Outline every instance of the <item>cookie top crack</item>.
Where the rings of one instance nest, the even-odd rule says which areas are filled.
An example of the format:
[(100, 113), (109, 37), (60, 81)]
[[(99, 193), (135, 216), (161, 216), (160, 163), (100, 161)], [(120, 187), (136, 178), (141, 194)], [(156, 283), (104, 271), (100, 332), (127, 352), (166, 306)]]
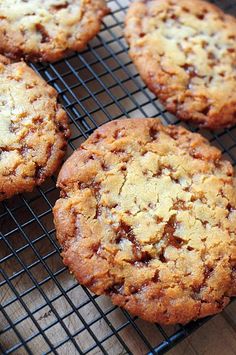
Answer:
[(26, 191), (31, 191), (35, 185), (40, 184), (57, 169), (63, 158), (67, 144), (67, 139), (69, 135), (69, 127), (66, 113), (57, 102), (57, 92), (51, 87), (28, 66), (24, 62), (12, 63), (6, 58), (0, 55), (0, 112), (1, 116), (0, 123), (0, 200), (11, 197), (15, 194)]
[(220, 311), (229, 301), (230, 296), (236, 293), (236, 188), (236, 182), (231, 164), (223, 159), (220, 151), (211, 145), (199, 134), (194, 134), (181, 127), (171, 126), (164, 127), (157, 119), (127, 119), (112, 122), (100, 127), (90, 137), (65, 163), (59, 175), (58, 185), (61, 190), (61, 196), (54, 208), (54, 214), (58, 240), (62, 246), (64, 262), (79, 281), (97, 294), (109, 294), (114, 303), (149, 321), (164, 323), (182, 323)]
[(130, 56), (147, 85), (160, 99), (170, 111), (177, 115), (180, 119), (193, 121), (211, 129), (215, 129), (230, 126), (236, 123), (236, 95), (235, 91), (236, 79), (236, 18), (225, 14), (215, 6), (204, 1), (198, 0), (194, 1), (194, 5), (187, 0), (138, 0), (131, 4), (126, 17), (125, 35), (130, 47)]
[(55, 62), (72, 51), (79, 51), (83, 49), (88, 41), (90, 40), (99, 32), (102, 19), (108, 12), (105, 0), (30, 0), (26, 1), (22, 0), (5, 0), (0, 2), (0, 53), (12, 58), (17, 59), (23, 58), (26, 60)]

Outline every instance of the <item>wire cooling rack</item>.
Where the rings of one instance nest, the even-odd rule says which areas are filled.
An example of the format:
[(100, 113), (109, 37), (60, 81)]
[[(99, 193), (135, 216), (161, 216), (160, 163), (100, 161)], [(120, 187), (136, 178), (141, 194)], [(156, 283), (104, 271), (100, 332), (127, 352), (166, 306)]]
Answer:
[[(0, 299), (1, 303), (0, 314), (0, 354), (127, 354), (164, 353), (204, 323), (207, 319), (184, 326), (166, 327), (149, 324), (112, 305), (109, 299), (103, 296), (96, 297), (75, 281), (61, 262), (60, 249), (56, 240), (51, 210), (59, 194), (55, 187), (56, 178), (52, 177), (42, 187), (35, 189), (33, 193), (21, 195), (0, 204)], [(122, 35), (124, 15), (128, 5), (128, 0), (113, 0), (108, 3), (112, 11), (105, 19), (102, 30), (83, 53), (73, 55), (64, 60), (52, 65), (34, 65), (33, 68), (43, 76), (59, 92), (61, 101), (69, 115), (72, 134), (68, 150), (68, 156), (99, 126), (111, 120), (124, 117), (156, 117), (162, 115), (165, 123), (179, 124), (178, 120), (166, 112), (156, 98), (147, 90), (134, 68), (127, 54), (127, 46)], [(220, 131), (215, 134), (205, 131), (201, 131), (212, 143), (218, 146), (232, 163), (236, 165), (236, 126), (228, 130)], [(225, 0), (216, 2), (230, 13), (236, 14), (236, 1)], [(193, 131), (197, 128), (187, 125)]]

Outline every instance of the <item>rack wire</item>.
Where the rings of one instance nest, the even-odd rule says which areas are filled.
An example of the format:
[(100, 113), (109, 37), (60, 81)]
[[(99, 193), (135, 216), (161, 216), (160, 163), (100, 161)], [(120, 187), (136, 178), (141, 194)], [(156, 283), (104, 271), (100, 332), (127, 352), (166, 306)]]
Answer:
[[(23, 194), (0, 204), (0, 267), (0, 353), (5, 354), (115, 354), (163, 354), (202, 325), (207, 319), (191, 323), (186, 326), (163, 327), (146, 323), (111, 304), (109, 299), (104, 296), (95, 296), (75, 281), (61, 262), (60, 249), (55, 238), (55, 232), (51, 210), (58, 196), (58, 192), (54, 185), (57, 178), (53, 177), (32, 193)], [(74, 54), (54, 64), (31, 65), (50, 84), (56, 88), (60, 95), (60, 99), (70, 118), (71, 136), (68, 149), (68, 156), (99, 126), (111, 120), (126, 117), (156, 117), (161, 116), (164, 123), (181, 124), (176, 118), (166, 112), (161, 104), (145, 86), (136, 71), (127, 53), (127, 45), (123, 37), (123, 20), (130, 0), (112, 0), (107, 3), (113, 12), (106, 17), (101, 31), (82, 54)], [(236, 126), (230, 129), (218, 131), (214, 134), (208, 131), (201, 131), (210, 141), (221, 149), (226, 157), (235, 165), (236, 161)], [(236, 2), (227, 0), (214, 2), (232, 14), (236, 14)], [(193, 126), (185, 125), (194, 132), (198, 129)]]

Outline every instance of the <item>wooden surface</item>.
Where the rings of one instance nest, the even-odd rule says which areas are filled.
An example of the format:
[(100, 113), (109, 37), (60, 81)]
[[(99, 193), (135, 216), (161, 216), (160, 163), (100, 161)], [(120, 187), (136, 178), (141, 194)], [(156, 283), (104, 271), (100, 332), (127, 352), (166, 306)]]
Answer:
[[(68, 337), (57, 319), (58, 315), (62, 317), (64, 323), (72, 334), (83, 328), (83, 324), (75, 313), (65, 316), (72, 311), (71, 307), (68, 301), (72, 302), (73, 306), (79, 308), (79, 312), (88, 324), (100, 315), (98, 311), (91, 302), (81, 306), (88, 300), (88, 296), (80, 286), (75, 283), (66, 269), (56, 278), (64, 290), (73, 289), (67, 292), (68, 298), (62, 295), (55, 282), (49, 281), (42, 284), (41, 292), (34, 290), (22, 298), (24, 305), (17, 300), (4, 309), (13, 323), (19, 322), (17, 328), (23, 339), (36, 335), (34, 339), (27, 343), (33, 354), (43, 354), (49, 350), (45, 341), (38, 332), (33, 320), (43, 329), (57, 321), (56, 325), (51, 327), (45, 333), (52, 343), (56, 345)], [(196, 354), (205, 355), (236, 355), (236, 301), (223, 312), (212, 319), (201, 328), (169, 352), (170, 355), (192, 355)], [(146, 353), (148, 349), (131, 326), (127, 326), (119, 333), (134, 355), (141, 355)], [(138, 319), (134, 322), (145, 335), (149, 342), (153, 345), (159, 344), (163, 339), (155, 325), (150, 324)], [(20, 294), (34, 285), (25, 271), (20, 276), (13, 279), (12, 284)], [(122, 355), (127, 354), (114, 336), (103, 344), (109, 355)], [(99, 319), (90, 327), (99, 340), (109, 334), (111, 330), (103, 319)], [(107, 317), (108, 321), (116, 328), (128, 321), (125, 316), (119, 309), (114, 309)], [(94, 343), (87, 331), (83, 330), (79, 335), (74, 337), (83, 352)], [(7, 349), (18, 343), (15, 331), (11, 330), (0, 337), (0, 344)], [(47, 279), (48, 274), (41, 263), (34, 269), (30, 268), (30, 275), (36, 278), (39, 283)], [(51, 272), (55, 272), (63, 268), (60, 257), (56, 254), (46, 260)], [(3, 265), (4, 271), (9, 276), (20, 270), (18, 263), (13, 258)], [(13, 293), (7, 285), (1, 287), (0, 301), (2, 305), (10, 299), (14, 299)], [(62, 355), (67, 354), (79, 354), (70, 341), (58, 348), (58, 353)], [(97, 305), (105, 312), (113, 308), (108, 298), (103, 296), (96, 299)], [(26, 254), (20, 258), (26, 265), (30, 265), (37, 260), (29, 248)], [(39, 249), (40, 255), (47, 255), (50, 248), (49, 240), (44, 240)], [(32, 319), (27, 317), (24, 321), (18, 321), (27, 314), (24, 308), (25, 304), (32, 313)], [(12, 353), (22, 355), (27, 354), (23, 347)], [(88, 354), (103, 354), (102, 349), (96, 348)], [(175, 327), (164, 327), (167, 334), (172, 334)], [(7, 325), (7, 321), (2, 316), (0, 323), (2, 329)], [(23, 239), (18, 236), (17, 241), (19, 247)], [(48, 296), (49, 304), (44, 298)], [(41, 305), (45, 306), (37, 311)], [(1, 249), (1, 257), (4, 250)]]
[(169, 355), (197, 355), (195, 354), (204, 355), (236, 355), (236, 302), (234, 302), (223, 312), (215, 317), (207, 323), (201, 328), (169, 352)]
[[(102, 296), (95, 299), (96, 303), (92, 303), (88, 296), (89, 292), (78, 285), (62, 264), (56, 244), (51, 208), (58, 196), (58, 191), (54, 190), (46, 194), (48, 202), (44, 200), (38, 190), (26, 195), (24, 201), (18, 197), (9, 200), (0, 207), (0, 217), (4, 211), (4, 206), (12, 210), (16, 209), (12, 216), (8, 214), (0, 218), (0, 228), (2, 232), (9, 234), (5, 241), (0, 239), (0, 257), (3, 261), (0, 266), (0, 282), (4, 282), (5, 277), (11, 280), (9, 284), (3, 283), (0, 289), (0, 302), (6, 312), (8, 319), (0, 312), (0, 331), (12, 322), (14, 326), (0, 336), (0, 343), (4, 349), (9, 349), (20, 343), (15, 330), (20, 334), (21, 338), (27, 341), (28, 347), (34, 354), (42, 354), (51, 350), (39, 330), (43, 331), (53, 346), (57, 346), (58, 355), (71, 354), (78, 354), (63, 326), (72, 334), (77, 334), (72, 338), (80, 347), (83, 352), (93, 345), (94, 341), (82, 321), (88, 324), (94, 335), (100, 340), (112, 333), (110, 324), (116, 329), (127, 323), (127, 317), (120, 309), (114, 308), (107, 297)], [(180, 344), (170, 351), (170, 355), (190, 355), (194, 354), (207, 355), (236, 355), (236, 300), (222, 313), (214, 318)], [(120, 337), (135, 355), (141, 355), (148, 352), (148, 348), (142, 341), (132, 325), (128, 325), (118, 332)], [(138, 319), (133, 322), (145, 336), (152, 346), (156, 346), (164, 340), (156, 326)], [(103, 343), (104, 349), (111, 355), (122, 355), (127, 354), (114, 335)], [(42, 187), (42, 191), (50, 190), (54, 185), (54, 181), (50, 180)], [(23, 346), (12, 353), (18, 355), (28, 354)], [(164, 327), (165, 332), (170, 335), (176, 331), (177, 327)], [(104, 353), (97, 347), (88, 354), (93, 355)], [(108, 315), (106, 319), (101, 318), (99, 309)], [(23, 226), (20, 230), (16, 228), (16, 222)], [(72, 307), (78, 309), (78, 313), (74, 312)], [(38, 222), (33, 218), (39, 215)], [(16, 299), (18, 295), (22, 295), (20, 299)], [(57, 275), (53, 280), (53, 274)], [(63, 319), (60, 324), (59, 318)], [(61, 341), (66, 343), (60, 345)], [(63, 290), (67, 291), (64, 295)]]
[[(51, 208), (58, 196), (58, 192), (54, 189), (56, 182), (50, 179), (43, 185), (41, 192), (36, 189), (33, 193), (24, 195), (25, 200), (16, 197), (0, 206), (0, 228), (2, 233), (8, 235), (5, 240), (0, 240), (0, 260), (3, 260), (0, 266), (0, 284), (0, 301), (5, 313), (0, 313), (0, 330), (5, 329), (11, 323), (12, 327), (0, 336), (0, 343), (3, 349), (10, 349), (25, 340), (30, 351), (35, 355), (51, 351), (48, 342), (57, 347), (58, 354), (79, 354), (73, 343), (77, 343), (83, 353), (94, 344), (93, 338), (82, 322), (89, 324), (93, 335), (100, 340), (111, 333), (111, 325), (116, 329), (123, 325), (123, 329), (119, 331), (119, 336), (135, 355), (145, 354), (149, 349), (141, 340), (138, 334), (131, 325), (124, 326), (127, 322), (127, 317), (121, 310), (114, 308), (107, 297), (98, 297), (94, 305), (88, 297), (88, 292), (76, 283), (62, 264), (56, 244)], [(150, 94), (136, 74), (135, 69), (120, 42), (115, 41), (108, 44), (109, 51), (103, 45), (96, 49), (96, 55), (102, 57), (107, 66), (104, 71), (102, 64), (94, 64), (93, 68), (105, 88), (124, 80), (123, 86), (101, 91), (97, 98), (115, 119), (128, 111), (131, 117), (151, 116), (155, 117), (158, 113)], [(236, 301), (221, 314), (217, 316), (168, 353), (172, 355), (190, 355), (194, 354), (207, 355), (236, 355)], [(107, 122), (107, 117), (101, 107), (97, 111), (97, 104), (90, 96), (83, 85), (78, 85), (70, 95), (69, 100), (75, 101), (77, 97), (89, 96), (83, 103), (84, 107), (94, 112), (92, 116), (97, 125)], [(70, 114), (77, 119), (77, 126), (73, 123), (71, 127), (74, 147), (78, 147), (84, 139), (78, 136), (78, 128), (85, 132), (85, 123), (94, 129), (92, 121), (87, 117), (81, 118), (82, 112), (75, 104)], [(165, 340), (156, 327), (138, 319), (133, 322), (143, 332), (153, 347)], [(79, 76), (67, 75), (63, 80), (68, 85), (74, 85), (80, 78), (84, 80), (95, 75), (84, 68), (82, 62), (77, 58), (77, 62), (72, 64), (77, 67)], [(127, 354), (115, 335), (103, 342), (103, 346), (109, 355), (122, 355)], [(112, 25), (112, 34), (117, 38), (121, 36), (124, 11), (117, 11), (115, 17), (121, 23), (116, 26), (111, 16), (106, 19), (107, 26)], [(87, 84), (92, 91), (101, 90), (101, 84), (95, 78)], [(228, 149), (233, 144), (228, 135), (221, 135), (221, 144)], [(96, 62), (95, 54), (88, 50), (83, 56), (87, 63)], [(63, 61), (57, 68), (58, 74), (69, 70)], [(24, 347), (20, 347), (11, 353), (18, 355), (28, 354)], [(111, 36), (106, 30), (100, 34), (104, 41), (111, 41)], [(167, 334), (171, 336), (177, 327), (164, 327)], [(97, 347), (88, 354), (102, 354), (103, 350)], [(119, 100), (119, 108), (109, 96), (110, 92)], [(236, 162), (236, 150), (232, 148), (230, 156), (225, 154), (230, 160), (233, 156)], [(142, 106), (142, 112), (134, 106), (132, 98)], [(59, 90), (65, 88), (57, 81), (53, 85)], [(15, 209), (12, 215), (5, 214), (6, 208)], [(68, 340), (67, 331), (74, 335), (72, 340)], [(108, 315), (101, 319), (99, 309)], [(211, 133), (204, 131), (205, 136), (212, 139)], [(175, 123), (175, 117), (168, 115), (169, 120)], [(100, 41), (96, 39), (92, 42), (98, 46)], [(125, 66), (126, 70), (119, 68), (120, 63)], [(72, 153), (72, 148), (68, 147), (68, 155)], [(111, 52), (115, 53), (113, 59), (109, 57)], [(127, 0), (121, 0), (122, 4), (127, 5)], [(63, 103), (66, 104), (66, 97), (62, 96)], [(3, 280), (7, 278), (11, 281), (8, 284)], [(20, 224), (22, 228), (16, 228), (16, 223)], [(73, 313), (72, 307), (79, 310)], [(124, 86), (130, 96), (123, 90)], [(136, 88), (142, 87), (143, 91)], [(236, 134), (236, 129), (231, 134)], [(57, 275), (53, 280), (53, 274)], [(119, 63), (115, 62), (118, 57)], [(35, 216), (39, 217), (36, 222)], [(44, 337), (40, 334), (42, 330)]]

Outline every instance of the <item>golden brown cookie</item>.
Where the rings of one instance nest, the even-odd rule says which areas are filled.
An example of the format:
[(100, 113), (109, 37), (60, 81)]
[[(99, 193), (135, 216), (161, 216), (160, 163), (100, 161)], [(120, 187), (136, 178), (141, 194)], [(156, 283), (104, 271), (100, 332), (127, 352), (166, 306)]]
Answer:
[(66, 114), (57, 102), (57, 92), (51, 87), (30, 68), (24, 62), (12, 63), (4, 57), (0, 55), (0, 110), (1, 114), (0, 123), (0, 200), (6, 199), (18, 193), (32, 190), (34, 186), (43, 183), (45, 179), (53, 174), (60, 164), (66, 148), (66, 142), (69, 135), (69, 128)]
[(194, 134), (181, 127), (169, 126), (165, 127), (156, 119), (125, 119), (111, 122), (96, 130), (90, 137), (65, 163), (59, 175), (58, 186), (61, 190), (61, 198), (56, 202), (54, 213), (57, 237), (63, 248), (63, 260), (80, 283), (86, 286), (95, 293), (109, 295), (114, 303), (139, 316), (146, 320), (165, 324), (182, 323), (219, 312), (227, 305), (231, 296), (236, 295), (236, 182), (231, 164), (222, 158), (222, 154), (217, 148), (210, 146), (206, 140), (198, 134)]
[(198, 0), (191, 1), (187, 0), (138, 0), (131, 4), (126, 17), (125, 35), (130, 47), (130, 56), (147, 85), (161, 100), (167, 109), (183, 120), (196, 122), (207, 128), (214, 129), (230, 126), (236, 123), (236, 18), (225, 14), (215, 6), (207, 2)]
[(24, 58), (28, 60), (53, 62), (63, 57), (71, 51), (81, 51), (89, 41), (99, 32), (102, 19), (108, 12), (105, 0), (31, 0), (4, 0), (0, 2), (0, 53), (14, 59)]

